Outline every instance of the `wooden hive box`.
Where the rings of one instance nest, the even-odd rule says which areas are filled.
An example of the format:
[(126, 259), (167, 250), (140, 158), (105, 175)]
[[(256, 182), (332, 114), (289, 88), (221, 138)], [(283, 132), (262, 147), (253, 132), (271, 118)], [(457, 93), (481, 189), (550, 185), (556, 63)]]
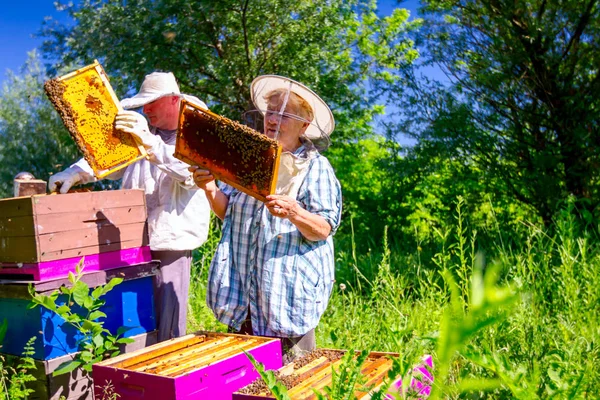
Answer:
[[(341, 350), (318, 349), (276, 371), (279, 379), (288, 389), (289, 396), (295, 400), (312, 400), (318, 398), (313, 389), (323, 393), (324, 388), (332, 385), (332, 367), (338, 372), (342, 361), (342, 357), (345, 351)], [(373, 391), (382, 387), (393, 364), (392, 357), (397, 357), (398, 353), (391, 353), (371, 352), (361, 368), (361, 374), (367, 379), (360, 387), (371, 387), (371, 391), (358, 391), (354, 393), (356, 399), (370, 399)], [(258, 400), (275, 399), (276, 397), (269, 392), (265, 384), (260, 379), (255, 381), (250, 385), (234, 393), (233, 392), (232, 400)], [(431, 387), (417, 380), (413, 380), (410, 385), (415, 391), (415, 398), (429, 395)], [(428, 380), (427, 382), (432, 382), (432, 375), (425, 366), (421, 365), (415, 368), (414, 372)], [(403, 382), (399, 378), (393, 385), (393, 390), (397, 390)], [(426, 363), (431, 366), (431, 356)]]
[(251, 354), (268, 369), (275, 369), (282, 366), (282, 354), (280, 340), (269, 338), (231, 334), (197, 332), (193, 334), (163, 342), (139, 351), (93, 365), (96, 399), (100, 394), (98, 387), (111, 381), (120, 400), (158, 399), (165, 400), (178, 400), (209, 399), (213, 400), (230, 399), (233, 392), (249, 383), (259, 376), (242, 349)]
[[(20, 356), (26, 343), (32, 337), (36, 337), (33, 359), (47, 360), (77, 352), (77, 341), (82, 335), (54, 312), (38, 306), (28, 310), (31, 298), (28, 292), (28, 282), (0, 281), (0, 321), (6, 318), (8, 322), (8, 328), (1, 352)], [(156, 330), (153, 278), (159, 267), (159, 262), (151, 262), (137, 265), (83, 274), (81, 280), (91, 288), (107, 283), (114, 277), (124, 278), (123, 282), (116, 286), (102, 298), (107, 301), (101, 309), (107, 316), (104, 327), (115, 334), (120, 326), (134, 327), (125, 333), (126, 337), (150, 332)], [(62, 286), (72, 285), (67, 278), (52, 281), (38, 282), (32, 285), (37, 293), (48, 295)], [(60, 305), (65, 303), (67, 297), (61, 294), (56, 303)]]
[(264, 202), (266, 196), (275, 193), (281, 152), (281, 146), (274, 140), (246, 126), (213, 113), (186, 101), (182, 100), (180, 108), (180, 117), (174, 156), (191, 165), (197, 165), (211, 171), (216, 178)]
[(111, 86), (104, 70), (96, 60), (94, 63), (58, 78), (47, 81), (44, 86), (47, 95), (61, 117), (66, 127), (86, 160), (94, 171), (95, 176), (100, 179), (148, 155), (143, 146), (135, 141), (132, 135), (114, 129), (114, 120), (118, 112), (122, 110), (120, 103)]
[[(56, 376), (51, 375), (62, 363), (72, 360), (75, 354), (71, 354), (44, 361), (35, 360), (36, 370), (29, 372), (38, 379), (34, 382), (28, 383), (27, 387), (36, 391), (28, 397), (28, 400), (58, 400), (62, 399), (71, 400), (93, 400), (93, 382), (90, 376), (82, 369), (78, 368), (69, 373)], [(130, 337), (136, 342), (125, 345), (120, 345), (121, 353), (129, 353), (157, 343), (157, 330), (150, 332), (137, 335)], [(12, 365), (17, 365), (21, 357), (3, 354), (2, 357)]]
[(0, 200), (0, 277), (39, 280), (53, 279), (66, 276), (70, 270), (74, 272), (76, 264), (85, 256), (84, 267), (86, 271), (107, 269), (151, 260), (148, 246), (147, 217), (144, 191), (140, 189), (74, 193), (55, 195), (38, 195)]

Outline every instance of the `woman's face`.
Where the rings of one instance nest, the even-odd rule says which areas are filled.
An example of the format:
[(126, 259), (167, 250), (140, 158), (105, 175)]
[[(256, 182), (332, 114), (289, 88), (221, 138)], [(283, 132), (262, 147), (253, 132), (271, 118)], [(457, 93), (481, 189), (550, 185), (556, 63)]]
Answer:
[(278, 142), (282, 145), (284, 151), (292, 151), (296, 149), (301, 145), (300, 138), (307, 128), (309, 124), (290, 116), (291, 115), (299, 116), (297, 106), (288, 101), (284, 115), (279, 115), (282, 101), (278, 97), (270, 99), (267, 112), (265, 113), (264, 124), (264, 132), (269, 138), (274, 139), (277, 133), (278, 122), (279, 124), (279, 134), (277, 138)]

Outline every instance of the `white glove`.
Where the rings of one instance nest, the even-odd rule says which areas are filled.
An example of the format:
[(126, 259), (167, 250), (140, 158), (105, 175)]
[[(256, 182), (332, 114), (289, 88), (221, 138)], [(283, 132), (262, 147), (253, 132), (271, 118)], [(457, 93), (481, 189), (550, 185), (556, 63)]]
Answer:
[(58, 186), (59, 187), (60, 193), (63, 194), (67, 193), (72, 186), (79, 184), (82, 180), (80, 175), (78, 171), (74, 168), (68, 168), (63, 171), (58, 173), (51, 176), (48, 183), (48, 188), (50, 192), (55, 192)]
[(115, 119), (115, 129), (128, 133), (129, 133), (138, 139), (147, 149), (151, 149), (156, 144), (157, 138), (155, 135), (150, 132), (147, 120), (144, 116), (136, 112), (126, 110), (118, 113)]

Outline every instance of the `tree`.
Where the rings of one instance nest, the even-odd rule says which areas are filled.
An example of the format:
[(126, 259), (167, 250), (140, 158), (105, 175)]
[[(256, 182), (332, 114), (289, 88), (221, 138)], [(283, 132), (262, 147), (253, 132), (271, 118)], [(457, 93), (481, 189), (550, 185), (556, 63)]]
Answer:
[(410, 113), (420, 117), (411, 119), (419, 129), (421, 140), (438, 142), (451, 151), (452, 156), (468, 162), (476, 158), (487, 176), (503, 180), (514, 198), (535, 208), (548, 223), (563, 199), (573, 195), (592, 208), (599, 206), (600, 136), (599, 118), (600, 100), (600, 12), (597, 0), (570, 0), (555, 2), (544, 0), (427, 0), (424, 10), (427, 14), (425, 28), (420, 34), (428, 63), (439, 65), (451, 81), (445, 86), (434, 86), (422, 80), (416, 87)]
[(70, 27), (50, 22), (45, 25), (42, 34), (48, 38), (43, 47), (46, 54), (60, 59), (59, 67), (69, 62), (88, 63), (97, 58), (101, 60), (115, 85), (121, 93), (138, 86), (145, 74), (155, 70), (173, 71), (184, 91), (199, 96), (216, 112), (234, 119), (240, 119), (242, 113), (251, 108), (249, 86), (252, 79), (261, 74), (278, 74), (290, 77), (308, 85), (328, 102), (335, 114), (337, 125), (336, 136), (338, 140), (368, 136), (373, 132), (371, 121), (374, 115), (382, 110), (375, 105), (381, 92), (370, 91), (379, 82), (393, 81), (400, 78), (385, 71), (388, 66), (409, 63), (417, 56), (406, 34), (414, 25), (407, 22), (408, 13), (399, 11), (382, 20), (375, 15), (375, 1), (315, 0), (221, 0), (177, 0), (153, 1), (149, 0), (115, 1), (83, 0), (76, 5), (62, 6), (76, 22)]
[(37, 178), (47, 180), (52, 172), (65, 167), (74, 161), (78, 153), (77, 147), (51, 104), (43, 91), (43, 83), (47, 78), (42, 68), (37, 53), (34, 51), (28, 54), (28, 59), (19, 76), (9, 71), (0, 95), (0, 197), (13, 197), (13, 178), (20, 171), (29, 171)]

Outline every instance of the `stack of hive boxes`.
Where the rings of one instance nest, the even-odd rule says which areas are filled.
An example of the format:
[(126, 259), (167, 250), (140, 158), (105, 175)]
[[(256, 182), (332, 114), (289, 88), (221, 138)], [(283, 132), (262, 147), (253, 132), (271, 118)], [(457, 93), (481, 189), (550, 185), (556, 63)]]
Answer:
[[(35, 336), (33, 357), (38, 367), (39, 380), (33, 399), (58, 399), (61, 395), (68, 399), (92, 399), (91, 381), (79, 369), (66, 376), (52, 377), (52, 373), (60, 364), (71, 359), (79, 349), (77, 344), (82, 335), (54, 312), (38, 307), (28, 308), (32, 296), (27, 291), (30, 285), (36, 293), (48, 295), (62, 287), (71, 285), (67, 275), (75, 271), (77, 264), (82, 262), (84, 274), (80, 279), (91, 288), (106, 284), (114, 277), (123, 278), (123, 282), (106, 294), (101, 311), (107, 315), (104, 326), (115, 335), (120, 326), (131, 328), (123, 335), (136, 340), (123, 351), (131, 351), (156, 343), (156, 325), (154, 313), (153, 278), (159, 267), (158, 262), (152, 262), (148, 242), (145, 198), (143, 190), (117, 190), (111, 191), (72, 193), (61, 195), (38, 195), (0, 200), (0, 323), (7, 319), (8, 330), (0, 350), (8, 359), (21, 356), (27, 341)], [(58, 306), (64, 304), (67, 299), (63, 294), (55, 301)]]

